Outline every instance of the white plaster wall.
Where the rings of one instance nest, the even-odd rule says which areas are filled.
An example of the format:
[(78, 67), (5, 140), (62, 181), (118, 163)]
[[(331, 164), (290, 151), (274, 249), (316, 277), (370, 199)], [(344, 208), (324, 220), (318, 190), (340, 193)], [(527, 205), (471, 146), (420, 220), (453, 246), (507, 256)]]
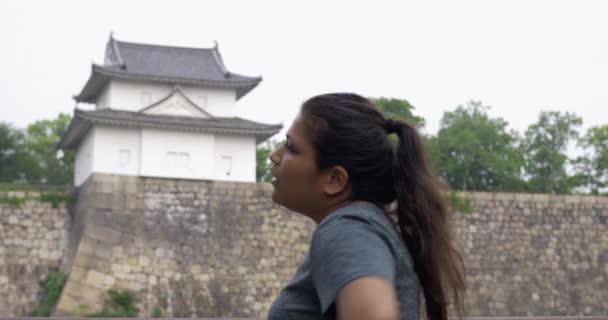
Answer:
[(95, 126), (83, 139), (76, 153), (75, 173), (74, 184), (79, 186), (92, 172), (143, 176), (211, 180), (218, 180), (255, 182), (256, 152), (255, 138), (243, 136), (226, 136), (200, 133), (178, 132), (150, 129), (132, 129)]
[(81, 141), (76, 151), (75, 160), (74, 186), (78, 186), (84, 182), (92, 172), (93, 164), (94, 152), (93, 154), (94, 146), (94, 128), (92, 128)]
[(102, 90), (96, 101), (96, 109), (102, 109), (109, 108), (111, 104), (109, 92), (111, 91), (111, 87), (112, 83), (110, 81)]
[[(113, 79), (109, 87), (107, 100), (110, 108), (132, 111), (138, 111), (148, 106), (152, 103), (157, 102), (170, 94), (174, 87), (172, 84), (162, 84), (147, 82), (135, 82)], [(236, 94), (234, 89), (203, 88), (191, 86), (180, 85), (180, 88), (186, 96), (210, 114), (219, 117), (234, 117), (236, 114)]]
[(140, 141), (141, 129), (131, 129), (111, 127), (103, 127), (97, 126), (95, 129), (94, 156), (92, 172), (131, 175), (138, 175), (140, 163)]
[[(254, 137), (242, 136), (223, 136), (217, 135), (215, 139), (215, 143), (214, 180), (223, 180), (236, 181), (255, 182), (256, 154), (256, 146)], [(231, 159), (229, 174), (227, 174), (227, 158)]]
[(142, 143), (141, 154), (141, 169), (140, 174), (144, 176), (165, 177), (195, 179), (212, 179), (213, 173), (214, 136), (211, 134), (167, 131), (151, 129), (142, 129), (141, 139)]

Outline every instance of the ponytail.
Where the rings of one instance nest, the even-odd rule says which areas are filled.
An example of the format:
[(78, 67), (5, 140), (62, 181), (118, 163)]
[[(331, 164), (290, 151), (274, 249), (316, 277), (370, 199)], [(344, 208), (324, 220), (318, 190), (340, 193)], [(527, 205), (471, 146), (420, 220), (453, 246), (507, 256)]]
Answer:
[(399, 139), (393, 170), (393, 177), (397, 202), (398, 224), (403, 238), (413, 257), (415, 271), (418, 276), (422, 288), (427, 314), (427, 320), (448, 320), (448, 304), (453, 303), (458, 316), (463, 316), (463, 296), (465, 287), (463, 259), (455, 245), (450, 224), (450, 219), (445, 200), (441, 193), (438, 180), (431, 174), (426, 153), (421, 139), (416, 129), (411, 125), (403, 121), (386, 120), (385, 129), (390, 133), (396, 133)]

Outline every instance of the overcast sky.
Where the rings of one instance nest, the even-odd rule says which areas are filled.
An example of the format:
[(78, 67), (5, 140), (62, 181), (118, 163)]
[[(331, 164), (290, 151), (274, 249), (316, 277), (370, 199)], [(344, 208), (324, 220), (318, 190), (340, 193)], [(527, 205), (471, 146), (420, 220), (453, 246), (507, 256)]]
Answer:
[[(0, 4), (0, 38), (2, 45), (0, 64), (0, 85), (2, 96), (0, 120), (22, 127), (36, 120), (56, 117), (59, 112), (71, 113), (75, 106), (72, 95), (80, 91), (89, 77), (91, 62), (102, 63), (105, 45), (112, 30), (116, 40), (190, 47), (211, 47), (216, 39), (226, 66), (232, 72), (265, 78), (259, 86), (238, 102), (239, 115), (252, 120), (289, 125), (303, 100), (313, 95), (333, 91), (353, 91), (367, 96), (404, 98), (416, 107), (415, 112), (427, 119), (427, 132), (436, 133), (442, 113), (473, 98), (491, 106), (490, 116), (502, 117), (520, 132), (537, 119), (540, 110), (572, 111), (584, 118), (584, 128), (608, 123), (608, 1), (507, 0), (503, 1), (288, 1), (47, 1), (2, 0)], [(85, 104), (80, 104), (78, 108), (91, 108)]]

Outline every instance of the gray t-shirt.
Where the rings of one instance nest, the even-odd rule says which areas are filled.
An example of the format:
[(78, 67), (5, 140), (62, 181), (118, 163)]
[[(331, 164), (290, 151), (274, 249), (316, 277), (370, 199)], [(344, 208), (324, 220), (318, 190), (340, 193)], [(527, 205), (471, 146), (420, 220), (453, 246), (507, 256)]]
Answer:
[(350, 281), (363, 276), (379, 276), (393, 284), (399, 301), (400, 319), (419, 320), (420, 311), (419, 288), (418, 281), (413, 269), (412, 259), (396, 228), (380, 207), (366, 202), (355, 202), (337, 210), (324, 219), (315, 229), (309, 251), (293, 277), (281, 291), (269, 311), (267, 320), (310, 319), (335, 319), (335, 302), (340, 289)]

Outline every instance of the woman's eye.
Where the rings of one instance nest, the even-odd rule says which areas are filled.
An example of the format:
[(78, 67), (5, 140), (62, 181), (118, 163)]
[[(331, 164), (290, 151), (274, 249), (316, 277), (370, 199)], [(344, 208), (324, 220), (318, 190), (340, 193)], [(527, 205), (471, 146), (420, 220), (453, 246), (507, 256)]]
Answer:
[(284, 142), (284, 145), (287, 150), (292, 151), (292, 147), (291, 146), (288, 142)]

